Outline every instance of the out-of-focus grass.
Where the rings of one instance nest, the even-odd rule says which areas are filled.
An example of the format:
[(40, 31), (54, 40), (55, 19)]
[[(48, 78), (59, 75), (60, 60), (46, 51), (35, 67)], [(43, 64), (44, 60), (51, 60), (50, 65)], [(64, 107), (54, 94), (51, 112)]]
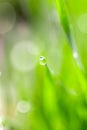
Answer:
[[(20, 10), (17, 12), (16, 10), (16, 22), (12, 30), (11, 30), (5, 34), (1, 34), (4, 40), (4, 61), (2, 69), (1, 86), (2, 95), (3, 101), (2, 103), (4, 112), (2, 112), (0, 120), (0, 127), (12, 130), (74, 130), (86, 130), (87, 128), (87, 79), (86, 75), (87, 71), (86, 66), (86, 51), (86, 34), (84, 34), (78, 30), (76, 21), (81, 14), (86, 12), (86, 6), (87, 2), (84, 0), (84, 4), (81, 0), (66, 0), (68, 1), (60, 0), (51, 1), (41, 0), (36, 1), (34, 0), (27, 0), (23, 1), (19, 0), (17, 4), (11, 1), (15, 9)], [(44, 61), (44, 56), (46, 58)], [(84, 70), (81, 68), (83, 66)], [(70, 47), (69, 42), (71, 45)]]

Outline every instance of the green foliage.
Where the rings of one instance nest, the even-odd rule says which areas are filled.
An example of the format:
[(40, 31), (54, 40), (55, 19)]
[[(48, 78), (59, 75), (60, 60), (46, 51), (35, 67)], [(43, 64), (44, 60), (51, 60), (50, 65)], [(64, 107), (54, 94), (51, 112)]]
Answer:
[[(24, 8), (26, 8), (26, 12), (24, 9), (24, 14), (26, 14), (28, 18), (27, 20), (28, 26), (28, 32), (27, 36), (25, 36), (18, 34), (17, 29), (14, 30), (5, 35), (4, 38), (5, 44), (4, 42), (5, 57), (3, 69), (2, 82), (4, 97), (4, 99), (6, 122), (5, 126), (11, 130), (71, 130), (87, 130), (87, 77), (86, 75), (87, 71), (87, 67), (86, 54), (86, 49), (87, 47), (85, 39), (86, 39), (82, 32), (78, 31), (75, 21), (82, 12), (86, 11), (86, 0), (84, 0), (84, 4), (81, 0), (74, 1), (76, 0), (54, 0), (56, 1), (50, 0), (46, 1), (42, 0), (27, 0), (24, 2), (21, 1), (22, 6), (24, 3)], [(28, 52), (31, 57), (28, 63), (33, 65), (33, 58), (36, 62), (34, 68), (26, 72), (22, 71), (18, 68), (13, 65), (11, 59), (12, 49), (20, 42), (27, 41), (30, 46)], [(27, 58), (27, 50), (25, 47), (26, 51), (23, 55), (24, 57), (20, 58), (20, 50), (17, 52), (18, 56), (14, 61), (22, 64), (20, 68), (24, 65)], [(38, 53), (37, 55), (36, 46), (38, 49)], [(16, 61), (18, 57), (20, 62)], [(80, 35), (82, 37), (79, 39)], [(53, 14), (56, 13), (56, 16)], [(77, 36), (77, 40), (75, 39)], [(31, 48), (35, 48), (34, 50)]]

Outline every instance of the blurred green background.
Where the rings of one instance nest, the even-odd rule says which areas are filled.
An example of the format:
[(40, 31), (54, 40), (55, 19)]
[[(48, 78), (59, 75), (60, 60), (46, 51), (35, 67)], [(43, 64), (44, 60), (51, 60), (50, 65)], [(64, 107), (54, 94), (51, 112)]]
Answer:
[(87, 130), (87, 0), (36, 0), (0, 0), (0, 130)]

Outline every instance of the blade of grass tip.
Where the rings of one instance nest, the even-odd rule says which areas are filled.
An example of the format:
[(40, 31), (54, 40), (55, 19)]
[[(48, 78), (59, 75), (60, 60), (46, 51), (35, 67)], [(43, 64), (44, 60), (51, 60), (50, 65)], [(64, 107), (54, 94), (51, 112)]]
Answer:
[(40, 56), (40, 65), (42, 65), (46, 67), (46, 74), (49, 78), (50, 82), (53, 84), (54, 83), (51, 73), (49, 69), (49, 67), (47, 63), (46, 58), (44, 56)]
[(78, 53), (75, 46), (75, 42), (72, 35), (71, 31), (71, 27), (69, 22), (67, 12), (65, 0), (56, 0), (57, 9), (59, 14), (61, 24), (62, 24), (64, 30), (68, 40), (71, 46), (72, 51), (73, 55), (74, 58), (77, 65), (76, 66), (78, 67), (75, 67), (75, 70), (77, 74), (77, 77), (81, 85), (81, 88), (85, 96), (86, 101), (87, 99), (87, 95), (86, 97), (87, 93), (86, 95), (87, 86), (86, 88), (87, 84), (87, 83), (85, 75), (85, 71), (83, 66), (78, 55)]
[[(66, 10), (63, 0), (56, 0), (56, 3), (58, 12), (60, 19), (60, 21), (67, 36), (70, 42), (70, 33), (69, 22), (67, 18)], [(71, 42), (69, 43), (71, 44)], [(73, 45), (71, 45), (71, 46), (72, 46)]]
[[(57, 126), (58, 121), (60, 117), (59, 116), (60, 114), (59, 109), (57, 103), (57, 96), (58, 96), (56, 92), (54, 80), (53, 81), (52, 74), (51, 73), (45, 57), (41, 56), (40, 59), (40, 65), (43, 65), (45, 67), (45, 71), (46, 73), (45, 74), (44, 81), (43, 96), (43, 104), (45, 115), (50, 124), (50, 125), (52, 128), (52, 130), (55, 123), (56, 125)], [(49, 118), (48, 117), (50, 117), (50, 121)]]
[(71, 28), (70, 23), (67, 12), (66, 3), (65, 5), (65, 0), (56, 0), (56, 3), (58, 12), (60, 19), (61, 25), (62, 25), (66, 35), (69, 43), (71, 47), (73, 55), (74, 58), (77, 64), (82, 71), (82, 72), (86, 73), (84, 71), (84, 68), (80, 60), (76, 49), (74, 40), (71, 32)]

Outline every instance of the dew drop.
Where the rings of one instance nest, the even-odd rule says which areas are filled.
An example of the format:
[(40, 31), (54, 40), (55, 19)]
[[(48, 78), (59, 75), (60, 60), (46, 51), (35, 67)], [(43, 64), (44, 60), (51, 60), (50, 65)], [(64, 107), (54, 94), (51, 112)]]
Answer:
[(74, 51), (73, 56), (76, 60), (78, 58), (78, 54), (79, 53), (75, 52)]
[(44, 65), (43, 66), (47, 64), (46, 59), (44, 56), (40, 56), (40, 65)]

